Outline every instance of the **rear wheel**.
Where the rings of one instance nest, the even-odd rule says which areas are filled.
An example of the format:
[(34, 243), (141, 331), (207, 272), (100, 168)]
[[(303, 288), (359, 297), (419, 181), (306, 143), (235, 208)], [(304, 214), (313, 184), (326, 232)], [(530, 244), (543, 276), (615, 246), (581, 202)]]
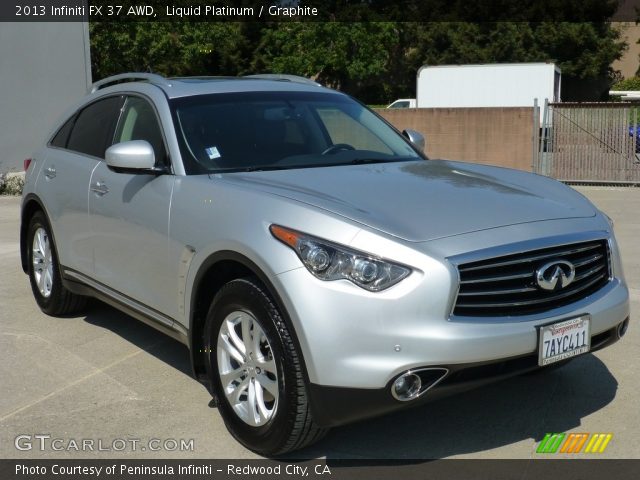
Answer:
[(76, 312), (86, 306), (86, 297), (75, 295), (65, 288), (62, 282), (57, 254), (50, 227), (46, 218), (42, 212), (36, 212), (30, 220), (27, 239), (28, 257), (28, 270), (30, 282), (34, 297), (42, 311), (50, 315), (64, 315)]
[(207, 352), (207, 369), (217, 395), (219, 410), (230, 433), (247, 448), (264, 455), (277, 455), (301, 448), (319, 440), (327, 431), (318, 427), (313, 420), (309, 407), (301, 362), (289, 331), (280, 313), (264, 287), (254, 278), (244, 278), (231, 281), (222, 288), (214, 298), (206, 320), (204, 344)]

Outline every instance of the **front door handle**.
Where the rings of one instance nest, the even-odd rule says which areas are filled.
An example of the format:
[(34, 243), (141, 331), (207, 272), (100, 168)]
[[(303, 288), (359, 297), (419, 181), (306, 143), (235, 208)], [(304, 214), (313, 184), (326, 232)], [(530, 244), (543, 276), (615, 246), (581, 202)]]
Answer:
[(55, 167), (49, 167), (45, 169), (45, 177), (51, 179), (56, 177), (56, 171)]
[(97, 195), (102, 196), (108, 193), (109, 191), (108, 187), (104, 181), (97, 181), (97, 182), (91, 185), (91, 191), (92, 191), (97, 194)]

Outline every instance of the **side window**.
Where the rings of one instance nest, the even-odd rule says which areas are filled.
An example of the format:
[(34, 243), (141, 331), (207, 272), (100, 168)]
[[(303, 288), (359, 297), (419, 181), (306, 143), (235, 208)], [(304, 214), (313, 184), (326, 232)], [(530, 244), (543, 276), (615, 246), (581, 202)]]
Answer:
[(118, 143), (135, 140), (146, 140), (153, 147), (157, 164), (167, 164), (167, 158), (166, 151), (160, 126), (153, 108), (149, 102), (139, 97), (128, 97), (120, 120), (115, 133), (114, 143)]
[(67, 120), (54, 136), (50, 142), (51, 146), (61, 148), (66, 148), (68, 139), (71, 131), (74, 125), (76, 115), (75, 113), (72, 117)]
[(82, 110), (78, 115), (68, 140), (67, 148), (80, 153), (94, 156), (100, 158), (104, 158), (104, 154), (106, 149), (110, 144), (123, 100), (123, 97), (110, 97), (91, 104)]

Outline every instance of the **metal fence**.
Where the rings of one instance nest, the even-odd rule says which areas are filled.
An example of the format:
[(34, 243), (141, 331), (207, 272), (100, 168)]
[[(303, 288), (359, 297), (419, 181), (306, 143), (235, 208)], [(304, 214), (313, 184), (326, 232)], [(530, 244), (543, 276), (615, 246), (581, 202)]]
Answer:
[(611, 183), (630, 184), (640, 183), (640, 144), (638, 140), (638, 124), (640, 117), (637, 104), (614, 102), (608, 103), (557, 103), (545, 104), (537, 152), (534, 161), (534, 171), (567, 182)]

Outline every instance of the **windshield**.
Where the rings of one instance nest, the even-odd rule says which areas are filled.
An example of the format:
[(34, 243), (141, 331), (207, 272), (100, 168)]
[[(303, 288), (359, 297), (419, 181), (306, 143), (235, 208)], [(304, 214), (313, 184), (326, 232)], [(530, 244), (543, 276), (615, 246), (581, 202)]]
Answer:
[(204, 95), (172, 100), (173, 115), (187, 173), (203, 173), (301, 168), (413, 160), (422, 159), (408, 142), (368, 109), (344, 95), (328, 93), (282, 92), (247, 92), (239, 93)]

